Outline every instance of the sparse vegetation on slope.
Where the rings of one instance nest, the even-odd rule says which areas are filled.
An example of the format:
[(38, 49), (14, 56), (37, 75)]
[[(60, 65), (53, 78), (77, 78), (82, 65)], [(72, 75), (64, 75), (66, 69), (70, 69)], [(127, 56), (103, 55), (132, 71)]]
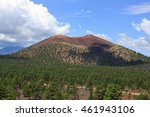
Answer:
[[(64, 42), (53, 42), (43, 46), (32, 46), (21, 51), (15, 54), (14, 56), (16, 56), (28, 58), (35, 58), (39, 59), (39, 57), (48, 58), (49, 58), (52, 57), (62, 61), (63, 62), (73, 64), (85, 64), (104, 65), (123, 65), (136, 64), (144, 62), (146, 62), (147, 57), (138, 54), (133, 51), (117, 45), (115, 45), (109, 48), (104, 48), (98, 45), (97, 46), (89, 47), (89, 48), (85, 46), (81, 45), (77, 45)], [(50, 61), (48, 59), (46, 60)], [(44, 58), (43, 60), (45, 60)]]

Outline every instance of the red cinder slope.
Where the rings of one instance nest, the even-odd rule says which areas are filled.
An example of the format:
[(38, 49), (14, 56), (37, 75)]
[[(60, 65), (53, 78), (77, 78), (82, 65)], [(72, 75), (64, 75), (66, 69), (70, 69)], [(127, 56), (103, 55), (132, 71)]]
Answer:
[(83, 46), (89, 47), (94, 46), (101, 45), (105, 46), (110, 47), (114, 44), (110, 42), (103, 39), (102, 38), (91, 35), (89, 35), (81, 37), (72, 37), (61, 35), (55, 35), (57, 36), (53, 36), (42, 41), (34, 45), (39, 46), (46, 45), (53, 42), (64, 42), (74, 44), (81, 45), (85, 45)]

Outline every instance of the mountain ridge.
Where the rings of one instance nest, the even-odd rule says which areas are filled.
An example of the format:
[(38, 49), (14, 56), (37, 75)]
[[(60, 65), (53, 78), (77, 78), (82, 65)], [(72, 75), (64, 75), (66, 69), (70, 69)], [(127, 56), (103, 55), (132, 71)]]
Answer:
[(31, 46), (16, 53), (15, 55), (28, 58), (34, 58), (39, 59), (43, 56), (47, 58), (53, 57), (66, 63), (75, 64), (86, 64), (105, 65), (117, 65), (136, 64), (146, 62), (147, 58), (147, 57), (141, 54), (137, 53), (136, 52), (121, 46), (112, 43), (104, 39), (91, 35), (89, 35), (81, 37), (72, 37), (61, 35), (56, 35), (39, 42)]
[(23, 49), (25, 47), (17, 46), (10, 46), (0, 49), (0, 55), (3, 55), (15, 53)]
[(59, 41), (64, 42), (66, 42), (79, 45), (83, 45), (89, 47), (93, 46), (95, 44), (105, 44), (109, 46), (113, 45), (114, 44), (110, 42), (103, 39), (99, 37), (97, 37), (93, 35), (89, 35), (78, 37), (73, 37), (62, 35), (55, 35), (57, 36), (53, 36), (42, 41), (39, 41), (41, 42), (34, 44), (37, 45), (44, 45), (48, 43), (55, 42), (61, 42)]

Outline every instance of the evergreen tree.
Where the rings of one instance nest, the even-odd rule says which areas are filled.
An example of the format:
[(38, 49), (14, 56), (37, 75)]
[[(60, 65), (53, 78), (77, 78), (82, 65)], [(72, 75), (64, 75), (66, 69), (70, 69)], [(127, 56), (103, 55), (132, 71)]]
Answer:
[(121, 93), (122, 95), (121, 90), (120, 86), (112, 84), (109, 84), (106, 89), (104, 96), (104, 100), (116, 100), (121, 99)]
[(94, 99), (101, 100), (105, 99), (104, 98), (104, 96), (106, 89), (106, 87), (105, 86), (101, 84), (102, 85), (98, 85), (96, 89), (95, 96), (94, 94)]

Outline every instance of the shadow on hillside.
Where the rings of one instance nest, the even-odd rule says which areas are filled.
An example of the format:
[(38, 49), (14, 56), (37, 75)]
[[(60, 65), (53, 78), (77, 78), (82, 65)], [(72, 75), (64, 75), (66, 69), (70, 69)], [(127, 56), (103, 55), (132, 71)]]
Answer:
[(133, 61), (131, 61), (129, 62), (118, 56), (116, 57), (114, 54), (107, 51), (105, 50), (109, 48), (109, 46), (108, 45), (100, 44), (94, 44), (93, 46), (89, 48), (89, 52), (88, 53), (84, 53), (83, 56), (85, 60), (89, 63), (93, 63), (94, 61), (94, 64), (99, 65), (106, 65), (117, 66), (132, 65), (141, 64), (146, 63), (141, 60)]

